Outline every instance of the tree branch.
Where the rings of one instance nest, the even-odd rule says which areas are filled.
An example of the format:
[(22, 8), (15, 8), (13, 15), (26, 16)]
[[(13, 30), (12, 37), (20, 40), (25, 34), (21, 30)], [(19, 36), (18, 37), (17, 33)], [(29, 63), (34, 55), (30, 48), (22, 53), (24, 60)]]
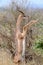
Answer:
[(9, 40), (14, 42), (14, 40), (12, 38), (5, 35), (0, 32), (0, 34), (3, 38), (4, 37)]

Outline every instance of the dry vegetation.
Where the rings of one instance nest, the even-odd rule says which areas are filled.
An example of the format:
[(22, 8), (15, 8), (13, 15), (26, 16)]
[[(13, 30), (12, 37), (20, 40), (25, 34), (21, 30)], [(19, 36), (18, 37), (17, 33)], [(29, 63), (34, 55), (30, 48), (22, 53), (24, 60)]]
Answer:
[[(0, 65), (17, 65), (13, 63), (12, 55), (15, 53), (15, 41), (14, 41), (14, 37), (16, 36), (14, 34), (15, 34), (15, 24), (16, 24), (17, 16), (18, 16), (18, 14), (15, 16), (15, 12), (14, 15), (12, 15), (12, 12), (10, 12), (6, 10), (5, 11), (0, 11)], [(38, 49), (36, 48), (37, 44), (38, 44), (39, 40), (43, 40), (43, 10), (36, 10), (34, 12), (32, 12), (32, 14), (30, 16), (32, 17), (30, 19), (39, 19), (39, 21), (37, 22), (37, 24), (34, 25), (31, 27), (32, 32), (31, 31), (29, 32), (29, 31), (27, 31), (27, 36), (26, 36), (26, 57), (25, 58), (26, 58), (26, 65), (43, 65), (43, 48), (42, 49), (39, 48)], [(24, 23), (21, 23), (24, 24)], [(30, 32), (31, 32), (31, 33)], [(37, 42), (36, 42), (37, 41)], [(42, 43), (43, 43), (43, 42)]]

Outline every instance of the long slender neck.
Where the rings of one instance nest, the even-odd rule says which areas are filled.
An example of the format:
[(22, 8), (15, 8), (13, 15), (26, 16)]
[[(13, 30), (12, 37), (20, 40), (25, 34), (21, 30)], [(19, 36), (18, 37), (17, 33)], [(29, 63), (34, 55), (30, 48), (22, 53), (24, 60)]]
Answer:
[(23, 17), (21, 13), (18, 17), (16, 25), (17, 30), (20, 31), (20, 26), (21, 22), (23, 19)]

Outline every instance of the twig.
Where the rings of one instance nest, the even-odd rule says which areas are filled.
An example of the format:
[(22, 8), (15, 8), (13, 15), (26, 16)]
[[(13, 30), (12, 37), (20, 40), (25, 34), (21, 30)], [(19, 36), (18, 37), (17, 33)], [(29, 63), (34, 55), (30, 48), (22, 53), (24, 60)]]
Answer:
[(14, 41), (11, 37), (7, 37), (9, 36), (2, 34), (0, 31), (0, 35), (3, 37), (4, 37), (9, 40), (14, 42)]

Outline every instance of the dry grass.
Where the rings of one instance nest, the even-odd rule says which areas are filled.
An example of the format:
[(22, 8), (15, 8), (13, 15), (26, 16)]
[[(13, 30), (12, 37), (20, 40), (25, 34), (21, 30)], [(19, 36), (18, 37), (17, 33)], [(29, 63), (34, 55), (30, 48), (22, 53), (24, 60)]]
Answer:
[[(8, 47), (9, 43), (12, 44), (13, 47), (15, 47), (15, 45), (13, 41), (15, 39), (13, 37), (14, 35), (15, 22), (14, 21), (15, 21), (13, 16), (11, 16), (11, 19), (9, 18), (11, 13), (9, 12), (10, 14), (9, 15), (7, 15), (7, 13), (4, 14), (2, 13), (1, 12), (2, 16), (0, 15), (0, 31), (3, 35), (8, 36), (8, 38), (5, 37), (4, 36), (1, 36), (1, 34), (0, 34), (0, 65), (16, 65), (16, 64), (14, 64), (13, 59), (12, 59), (12, 54), (10, 52)], [(43, 39), (43, 14), (42, 14), (43, 12), (40, 12), (38, 11), (38, 12), (35, 12), (31, 15), (31, 19), (39, 19), (38, 23), (33, 26), (32, 29), (34, 31), (32, 32), (32, 36), (33, 36), (33, 41), (35, 41), (37, 39), (38, 40), (38, 39)], [(42, 58), (40, 54), (34, 55), (34, 50), (30, 50), (31, 49), (26, 47), (26, 51), (28, 51), (28, 54), (32, 55), (33, 59), (30, 61), (29, 58), (26, 59), (27, 60), (27, 63), (25, 65), (43, 65), (43, 57)], [(29, 33), (27, 33), (27, 41), (26, 42), (27, 44), (29, 44)], [(5, 15), (5, 14), (8, 16), (3, 18), (3, 15)], [(19, 65), (24, 65), (24, 63), (21, 63)], [(8, 39), (8, 38), (11, 38), (11, 39)], [(13, 39), (12, 41), (11, 39)], [(34, 44), (32, 44), (34, 46)], [(13, 18), (12, 18), (13, 17)], [(12, 48), (11, 48), (12, 49)], [(14, 49), (13, 49), (14, 50)], [(36, 49), (35, 49), (36, 50)], [(37, 52), (36, 53), (37, 53)], [(26, 53), (27, 54), (27, 53)], [(18, 65), (18, 64), (17, 65)]]

